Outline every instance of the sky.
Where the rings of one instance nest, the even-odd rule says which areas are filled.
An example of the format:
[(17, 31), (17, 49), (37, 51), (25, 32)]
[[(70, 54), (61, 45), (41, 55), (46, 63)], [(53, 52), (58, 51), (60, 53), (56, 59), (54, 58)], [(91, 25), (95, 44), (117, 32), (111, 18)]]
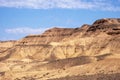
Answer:
[(40, 34), (44, 32), (46, 30), (53, 27), (57, 27), (74, 28), (79, 27), (83, 25), (84, 24), (92, 24), (95, 20), (105, 18), (120, 18), (120, 0), (0, 0), (0, 40), (18, 40), (28, 35), (33, 34)]

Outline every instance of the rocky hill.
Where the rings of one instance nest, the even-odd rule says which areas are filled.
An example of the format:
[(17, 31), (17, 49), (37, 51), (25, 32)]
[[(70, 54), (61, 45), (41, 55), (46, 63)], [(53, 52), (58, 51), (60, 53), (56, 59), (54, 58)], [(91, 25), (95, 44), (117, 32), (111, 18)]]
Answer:
[(24, 38), (21, 40), (20, 41), (18, 45), (43, 45), (41, 44), (45, 45), (51, 42), (58, 42), (65, 38), (67, 38), (72, 34), (74, 29), (70, 28), (59, 28), (55, 27), (55, 28), (50, 29), (44, 32), (43, 34), (39, 35), (29, 35)]
[[(52, 72), (48, 70), (54, 70), (52, 71), (57, 75), (55, 77), (51, 77), (50, 79), (51, 79), (56, 80), (66, 80), (67, 77), (70, 80), (69, 78), (77, 78), (76, 80), (81, 78), (82, 79), (87, 80), (89, 79), (85, 79), (83, 75), (86, 75), (92, 79), (90, 80), (94, 79), (92, 77), (93, 75), (97, 76), (98, 73), (105, 73), (101, 75), (104, 76), (108, 74), (107, 76), (111, 76), (110, 75), (115, 73), (115, 74), (119, 75), (120, 69), (120, 64), (117, 64), (120, 60), (120, 18), (108, 18), (104, 19), (100, 19), (96, 21), (91, 25), (85, 24), (83, 26), (76, 28), (57, 28), (57, 27), (50, 29), (46, 30), (43, 34), (37, 35), (29, 35), (20, 40), (16, 41), (0, 42), (0, 61), (4, 63), (11, 61), (14, 66), (9, 65), (9, 68), (12, 70), (18, 69), (20, 71), (25, 69), (28, 71), (32, 71), (35, 70), (35, 71), (47, 70), (46, 72), (41, 73), (41, 74), (45, 73), (45, 75), (43, 75), (43, 77), (38, 79), (39, 80), (44, 80), (49, 79), (44, 76), (49, 76)], [(55, 72), (53, 71), (57, 69), (60, 69), (60, 72)], [(21, 79), (27, 74), (27, 71), (26, 74), (22, 75), (21, 74)], [(115, 65), (114, 66), (113, 70), (109, 67), (113, 65)], [(76, 72), (72, 73), (72, 72), (71, 70), (77, 71)], [(112, 76), (113, 80), (118, 80), (120, 79), (115, 79)], [(24, 64), (29, 62), (29, 65)], [(36, 71), (34, 74), (38, 75)], [(31, 72), (30, 76), (34, 76), (32, 74)], [(16, 75), (16, 79), (18, 77), (20, 77)], [(16, 74), (19, 74), (19, 73), (16, 72)], [(80, 69), (84, 69), (83, 70), (79, 70)], [(65, 74), (64, 76), (61, 74)], [(96, 80), (98, 80), (96, 76)], [(93, 68), (91, 67), (96, 66)], [(69, 76), (66, 75), (69, 74)], [(100, 80), (102, 80), (102, 79), (98, 79)], [(18, 62), (16, 63), (13, 62)], [(38, 64), (35, 63), (37, 62)], [(85, 67), (80, 67), (83, 66)], [(79, 73), (78, 70), (80, 71)], [(9, 74), (11, 73), (6, 73)]]
[(120, 19), (102, 19), (95, 21), (92, 25), (88, 25), (86, 24), (79, 28), (53, 28), (46, 31), (43, 34), (39, 35), (30, 35), (18, 41), (14, 47), (11, 48), (14, 48), (4, 52), (6, 53), (10, 53), (11, 51), (12, 50), (12, 54), (11, 54), (10, 58), (15, 58), (19, 59), (26, 58), (36, 59), (43, 60), (52, 60), (69, 58), (83, 56), (95, 56), (105, 54), (119, 54), (120, 52), (120, 44), (119, 46), (120, 38)]

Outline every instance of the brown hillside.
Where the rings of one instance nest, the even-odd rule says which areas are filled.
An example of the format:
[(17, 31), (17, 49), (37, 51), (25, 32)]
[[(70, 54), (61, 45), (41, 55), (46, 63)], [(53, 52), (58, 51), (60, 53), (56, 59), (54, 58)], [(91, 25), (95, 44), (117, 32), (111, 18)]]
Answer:
[(46, 30), (43, 34), (37, 35), (29, 35), (21, 39), (22, 40), (14, 41), (0, 42), (0, 80), (119, 80), (120, 78), (120, 48), (120, 18), (107, 18), (105, 19), (100, 19), (96, 21), (91, 25), (84, 24), (83, 26), (76, 28), (54, 28)]

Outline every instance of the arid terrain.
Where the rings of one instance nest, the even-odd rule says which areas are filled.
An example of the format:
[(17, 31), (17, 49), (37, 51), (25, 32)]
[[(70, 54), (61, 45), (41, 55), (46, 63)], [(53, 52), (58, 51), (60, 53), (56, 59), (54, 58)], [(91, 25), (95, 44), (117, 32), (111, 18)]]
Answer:
[(86, 24), (80, 27), (76, 28), (59, 28), (55, 27), (51, 29), (46, 30), (44, 33), (37, 35), (29, 35), (19, 40), (13, 41), (0, 41), (0, 80), (120, 80), (120, 18), (104, 18), (106, 19), (101, 19), (97, 20), (90, 25)]

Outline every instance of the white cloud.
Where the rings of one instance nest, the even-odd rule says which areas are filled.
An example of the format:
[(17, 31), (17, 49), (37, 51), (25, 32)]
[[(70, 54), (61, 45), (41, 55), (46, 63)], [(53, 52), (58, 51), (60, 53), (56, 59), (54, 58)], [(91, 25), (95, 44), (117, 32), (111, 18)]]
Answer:
[(92, 4), (88, 2), (83, 2), (80, 0), (0, 0), (0, 6), (9, 7), (24, 8), (28, 8), (41, 9), (56, 8), (89, 8), (93, 7), (93, 4)]
[(36, 29), (25, 27), (22, 27), (18, 28), (6, 29), (5, 32), (11, 34), (38, 34), (42, 33), (45, 29), (42, 29), (38, 28), (40, 29)]
[[(10, 7), (21, 8), (25, 8), (40, 9), (44, 9), (55, 8), (59, 8), (74, 9), (91, 9), (98, 10), (96, 9), (103, 10), (116, 11), (120, 11), (120, 6), (116, 6), (115, 4), (111, 3), (111, 0), (0, 0), (0, 6), (3, 7)], [(117, 2), (119, 2), (118, 0)]]

